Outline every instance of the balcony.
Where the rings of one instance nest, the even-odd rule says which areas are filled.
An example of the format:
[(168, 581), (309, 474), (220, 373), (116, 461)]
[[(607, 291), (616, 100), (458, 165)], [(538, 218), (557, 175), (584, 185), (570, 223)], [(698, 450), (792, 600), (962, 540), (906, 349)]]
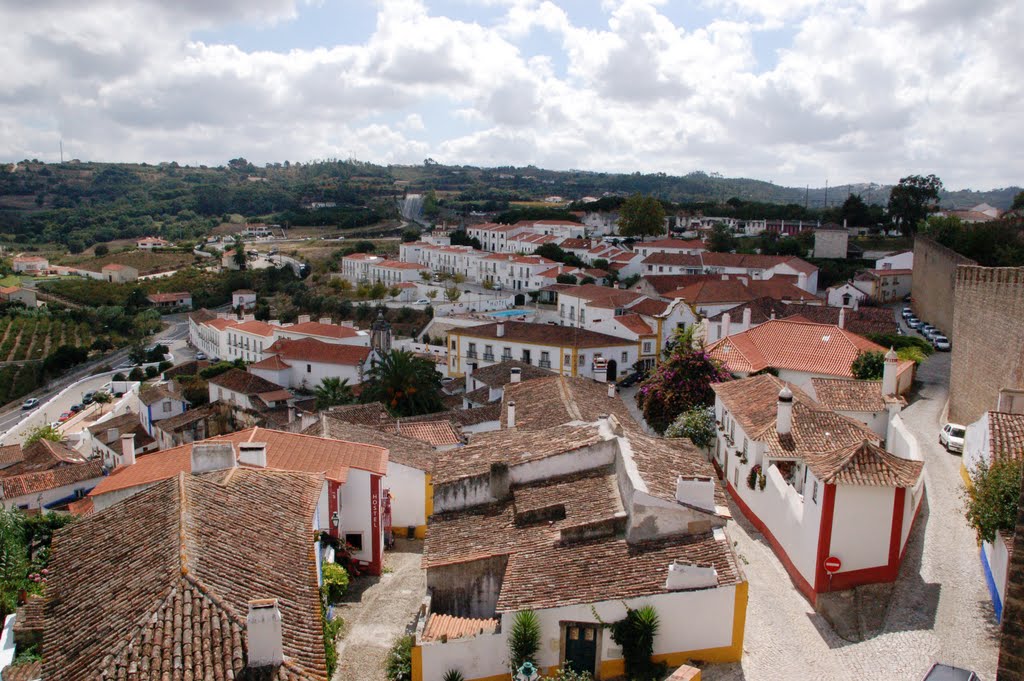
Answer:
[(510, 354), (503, 354), (501, 357), (501, 361), (505, 362), (506, 361), (511, 361), (512, 359), (512, 355)]
[(550, 360), (539, 360), (537, 365), (541, 368), (551, 369), (551, 364)]
[(478, 353), (474, 350), (467, 350), (465, 354), (466, 358), (469, 359), (475, 359), (478, 357)]
[(495, 361), (495, 358), (493, 353), (487, 353), (486, 351), (483, 355), (483, 360), (488, 361)]

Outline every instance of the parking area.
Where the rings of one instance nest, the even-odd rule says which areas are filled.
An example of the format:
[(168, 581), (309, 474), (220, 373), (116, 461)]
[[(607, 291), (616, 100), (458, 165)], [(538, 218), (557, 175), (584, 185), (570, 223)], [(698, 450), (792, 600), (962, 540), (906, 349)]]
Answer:
[(921, 365), (912, 401), (902, 415), (919, 442), (925, 458), (926, 500), (912, 532), (900, 576), (888, 605), (881, 634), (856, 644), (841, 639), (794, 588), (786, 572), (762, 536), (733, 510), (738, 520), (730, 523), (729, 531), (750, 584), (744, 656), (740, 664), (709, 666), (702, 677), (708, 681), (808, 679), (861, 680), (913, 680), (922, 678), (932, 663), (939, 661), (976, 671), (982, 679), (994, 679), (998, 648), (998, 630), (984, 580), (974, 535), (963, 516), (959, 456), (948, 454), (936, 442), (948, 393), (950, 354), (936, 353)]
[(344, 603), (335, 606), (335, 614), (346, 621), (338, 644), (338, 664), (333, 677), (334, 681), (386, 681), (384, 667), (388, 651), (395, 639), (405, 633), (426, 592), (425, 572), (421, 567), (422, 541), (397, 538), (394, 549), (385, 553), (384, 565), (386, 573), (379, 577), (361, 577), (352, 581)]

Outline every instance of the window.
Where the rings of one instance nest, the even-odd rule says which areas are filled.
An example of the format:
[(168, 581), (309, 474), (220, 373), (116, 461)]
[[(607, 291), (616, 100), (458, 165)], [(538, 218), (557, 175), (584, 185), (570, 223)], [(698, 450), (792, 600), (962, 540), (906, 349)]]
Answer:
[(623, 364), (629, 363), (628, 362), (628, 352), (624, 351), (621, 354), (621, 360)]
[(164, 413), (168, 413), (172, 411), (172, 406), (170, 402), (168, 401), (164, 401), (162, 405), (162, 410)]
[(539, 366), (543, 368), (550, 368), (551, 364), (550, 359), (550, 353), (546, 351), (542, 351), (540, 354)]
[(586, 311), (585, 308), (581, 307), (580, 312), (580, 321), (581, 323), (585, 323), (585, 315)]
[(358, 552), (363, 550), (363, 532), (357, 532), (355, 533), (346, 533), (344, 537), (346, 544), (352, 547), (354, 551)]
[(581, 352), (578, 356), (578, 363), (577, 361), (579, 367), (585, 366), (586, 362), (586, 356), (582, 353)]
[(508, 361), (512, 359), (512, 353), (510, 347), (504, 347), (502, 355), (502, 361)]
[(451, 348), (453, 351), (456, 350), (457, 346), (457, 343), (455, 339), (452, 339), (451, 342)]
[(522, 349), (521, 359), (524, 363), (531, 364), (531, 351), (528, 349)]
[(653, 351), (653, 341), (644, 341), (642, 345), (644, 354), (651, 354)]
[(307, 373), (311, 373), (311, 364), (307, 364)]
[(469, 343), (468, 348), (466, 352), (466, 358), (477, 358), (476, 343)]
[(734, 469), (734, 488), (739, 488), (739, 468), (737, 465)]
[(565, 316), (565, 305), (563, 302), (560, 307), (560, 317), (564, 318)]
[(489, 345), (485, 345), (483, 358), (488, 361), (494, 361), (493, 346)]
[(814, 480), (812, 488), (812, 501), (817, 504), (818, 488), (818, 482)]

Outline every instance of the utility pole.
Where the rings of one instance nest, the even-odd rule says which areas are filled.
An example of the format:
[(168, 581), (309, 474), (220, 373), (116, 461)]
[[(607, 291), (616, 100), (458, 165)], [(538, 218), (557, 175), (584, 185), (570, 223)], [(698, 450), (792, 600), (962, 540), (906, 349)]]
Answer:
[(827, 210), (828, 206), (828, 180), (826, 179), (825, 187), (824, 202), (824, 206)]
[(63, 164), (63, 149), (62, 138), (60, 141), (60, 163)]

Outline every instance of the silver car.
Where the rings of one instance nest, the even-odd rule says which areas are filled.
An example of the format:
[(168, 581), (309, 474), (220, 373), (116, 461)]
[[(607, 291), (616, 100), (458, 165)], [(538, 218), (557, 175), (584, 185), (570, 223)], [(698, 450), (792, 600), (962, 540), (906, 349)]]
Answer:
[(943, 445), (947, 451), (961, 453), (963, 452), (965, 433), (965, 426), (953, 423), (946, 423), (943, 427), (939, 435), (939, 443)]

